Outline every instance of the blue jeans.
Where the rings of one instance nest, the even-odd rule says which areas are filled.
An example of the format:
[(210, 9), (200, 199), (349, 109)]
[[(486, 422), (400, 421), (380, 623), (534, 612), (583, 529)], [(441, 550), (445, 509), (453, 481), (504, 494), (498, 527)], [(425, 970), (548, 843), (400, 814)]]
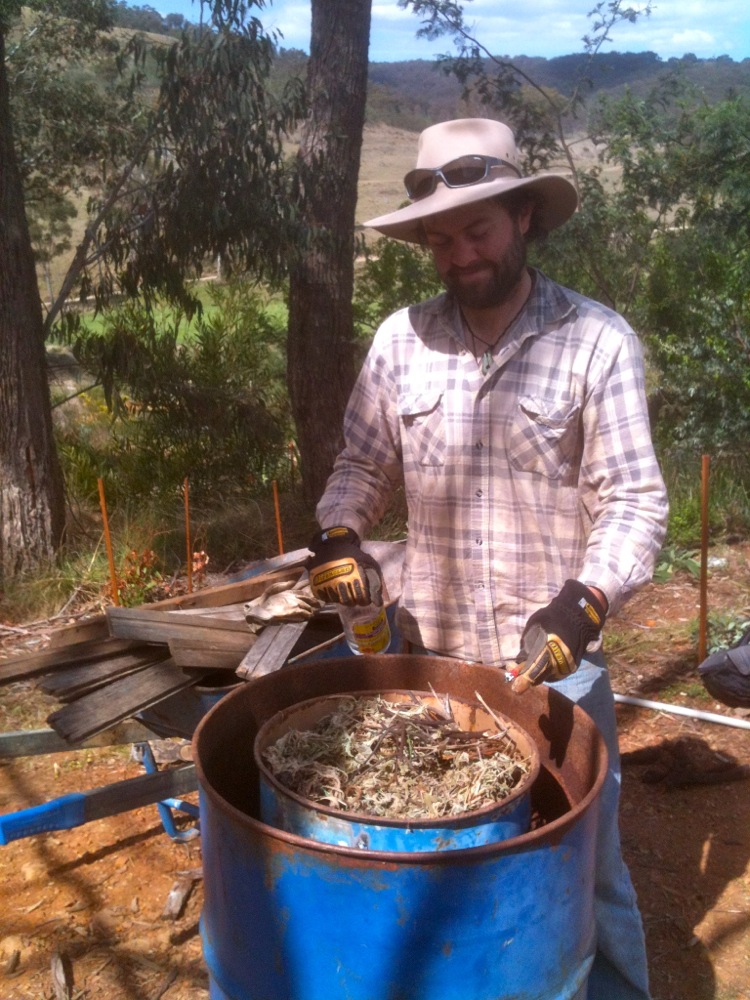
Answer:
[[(605, 741), (609, 757), (609, 766), (599, 801), (599, 819), (594, 896), (594, 909), (597, 939), (597, 948), (585, 993), (579, 998), (589, 1000), (650, 1000), (644, 931), (634, 888), (622, 856), (619, 829), (619, 804), (621, 777), (615, 706), (604, 658), (601, 653), (588, 654), (576, 672), (564, 680), (550, 685), (581, 707), (595, 722)], [(409, 651), (416, 654), (444, 655), (412, 644)]]
[(628, 870), (622, 857), (619, 829), (619, 804), (621, 775), (614, 700), (603, 655), (595, 652), (586, 656), (577, 672), (564, 680), (551, 685), (585, 710), (598, 727), (605, 741), (609, 756), (609, 766), (599, 803), (599, 831), (597, 847), (594, 907), (597, 937), (597, 949), (588, 982), (587, 1000), (649, 1000), (648, 971), (643, 927), (635, 893)]

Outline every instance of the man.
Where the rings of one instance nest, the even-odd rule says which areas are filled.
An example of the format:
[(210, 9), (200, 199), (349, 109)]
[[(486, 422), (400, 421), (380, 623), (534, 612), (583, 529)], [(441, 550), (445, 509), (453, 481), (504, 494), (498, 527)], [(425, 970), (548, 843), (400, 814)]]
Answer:
[(552, 174), (523, 177), (512, 131), (498, 121), (467, 119), (433, 125), (420, 135), (416, 168), (404, 178), (412, 204), (366, 223), (387, 236), (428, 245), (446, 290), (441, 296), (395, 313), (379, 328), (352, 395), (345, 419), (345, 443), (316, 512), (323, 531), (315, 538), (310, 572), (348, 556), (367, 569), (358, 542), (384, 513), (394, 486), (404, 483), (408, 506), (408, 531), (398, 626), (413, 649), (497, 665), (526, 660), (520, 676), (527, 684), (547, 680), (590, 713), (606, 738), (612, 764), (602, 794), (595, 894), (597, 949), (588, 984), (588, 1000), (645, 1000), (649, 995), (643, 930), (631, 881), (621, 856), (617, 816), (620, 778), (614, 703), (601, 652), (597, 648), (604, 619), (650, 578), (664, 536), (667, 512), (665, 490), (652, 447), (646, 407), (642, 353), (636, 336), (620, 315), (559, 285), (526, 264), (526, 240), (563, 224), (577, 208), (576, 191), (566, 178)]

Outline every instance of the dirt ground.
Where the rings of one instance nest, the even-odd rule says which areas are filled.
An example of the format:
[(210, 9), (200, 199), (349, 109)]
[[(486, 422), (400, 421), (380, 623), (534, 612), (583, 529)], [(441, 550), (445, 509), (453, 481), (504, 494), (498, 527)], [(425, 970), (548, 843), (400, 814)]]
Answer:
[[(65, 997), (61, 983), (67, 974), (71, 1000), (207, 1000), (208, 982), (201, 955), (198, 924), (202, 898), (200, 837), (179, 843), (169, 837), (154, 805), (64, 831), (34, 836), (0, 847), (0, 1000), (38, 1000)], [(750, 787), (743, 781), (673, 787), (688, 773), (703, 775), (728, 758), (750, 765), (750, 730), (655, 710), (619, 704), (622, 751), (654, 748), (651, 763), (626, 763), (623, 770), (622, 830), (624, 849), (639, 896), (647, 934), (654, 1000), (742, 1000), (750, 995)], [(607, 644), (614, 689), (620, 694), (697, 709), (743, 724), (745, 716), (718, 704), (703, 689), (696, 675), (700, 597), (699, 580), (681, 571), (668, 582), (650, 585), (609, 622)], [(92, 789), (144, 773), (128, 746), (22, 758), (0, 763), (0, 815), (44, 802), (70, 792)], [(708, 590), (708, 610), (740, 620), (750, 618), (750, 544), (713, 549)], [(56, 704), (26, 682), (0, 688), (0, 732), (39, 727)], [(17, 652), (24, 642), (39, 643), (39, 632), (0, 622), (0, 658)], [(175, 918), (164, 913), (172, 888), (183, 879), (193, 886), (182, 912)], [(174, 814), (181, 829), (195, 825), (185, 814)]]

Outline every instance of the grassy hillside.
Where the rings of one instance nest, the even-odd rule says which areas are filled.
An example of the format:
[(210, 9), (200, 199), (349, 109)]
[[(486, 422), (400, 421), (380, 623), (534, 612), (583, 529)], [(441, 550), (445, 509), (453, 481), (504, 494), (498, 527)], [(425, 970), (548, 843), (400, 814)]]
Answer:
[(393, 210), (407, 199), (402, 180), (404, 176), (414, 165), (416, 146), (416, 133), (382, 124), (376, 124), (365, 127), (359, 183), (359, 190), (356, 217), (358, 223)]
[[(463, 100), (460, 85), (429, 59), (391, 63), (374, 63), (370, 65), (367, 115), (356, 217), (357, 224), (393, 209), (406, 199), (401, 180), (414, 163), (416, 133), (436, 121), (487, 112)], [(737, 63), (725, 55), (713, 60), (700, 60), (692, 56), (664, 61), (654, 53), (611, 53), (587, 62), (581, 54), (548, 59), (519, 56), (513, 60), (531, 79), (562, 94), (569, 94), (584, 70), (589, 81), (589, 94), (617, 94), (628, 88), (637, 93), (645, 93), (667, 73), (677, 72), (691, 82), (709, 103), (724, 98), (729, 92), (750, 94), (750, 59)], [(276, 59), (274, 86), (281, 86), (290, 75), (304, 74), (306, 58), (302, 51), (282, 49)], [(73, 252), (52, 262), (52, 287), (58, 288)], [(78, 218), (73, 221), (73, 248), (82, 236), (85, 223), (85, 198), (81, 198)], [(174, 37), (148, 33), (147, 38), (157, 45), (173, 43)], [(576, 153), (587, 160), (595, 154), (590, 144), (581, 144)], [(40, 272), (40, 286), (46, 299), (47, 280)], [(121, 27), (115, 30), (120, 39), (130, 32)], [(155, 79), (149, 79), (149, 86), (155, 86)]]

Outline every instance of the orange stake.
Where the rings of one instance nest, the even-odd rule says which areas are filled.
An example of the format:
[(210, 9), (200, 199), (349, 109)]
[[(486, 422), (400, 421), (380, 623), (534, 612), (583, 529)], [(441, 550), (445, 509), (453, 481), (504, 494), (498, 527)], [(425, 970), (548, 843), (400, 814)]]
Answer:
[(273, 489), (274, 505), (276, 521), (278, 544), (279, 555), (284, 554), (282, 531), (281, 526), (278, 491), (277, 482), (275, 479), (272, 484)]
[(703, 454), (702, 459), (701, 523), (701, 553), (700, 576), (700, 608), (699, 631), (699, 647), (698, 652), (699, 664), (707, 657), (707, 586), (708, 564), (709, 514), (709, 478), (710, 456)]
[(186, 537), (187, 571), (187, 589), (188, 593), (192, 593), (193, 589), (193, 558), (190, 525), (189, 498), (189, 481), (187, 476), (184, 480), (185, 531)]
[(108, 557), (110, 576), (112, 601), (115, 606), (119, 606), (119, 595), (109, 526), (103, 481), (102, 478), (98, 478), (98, 485), (100, 504), (103, 520), (105, 543)]

